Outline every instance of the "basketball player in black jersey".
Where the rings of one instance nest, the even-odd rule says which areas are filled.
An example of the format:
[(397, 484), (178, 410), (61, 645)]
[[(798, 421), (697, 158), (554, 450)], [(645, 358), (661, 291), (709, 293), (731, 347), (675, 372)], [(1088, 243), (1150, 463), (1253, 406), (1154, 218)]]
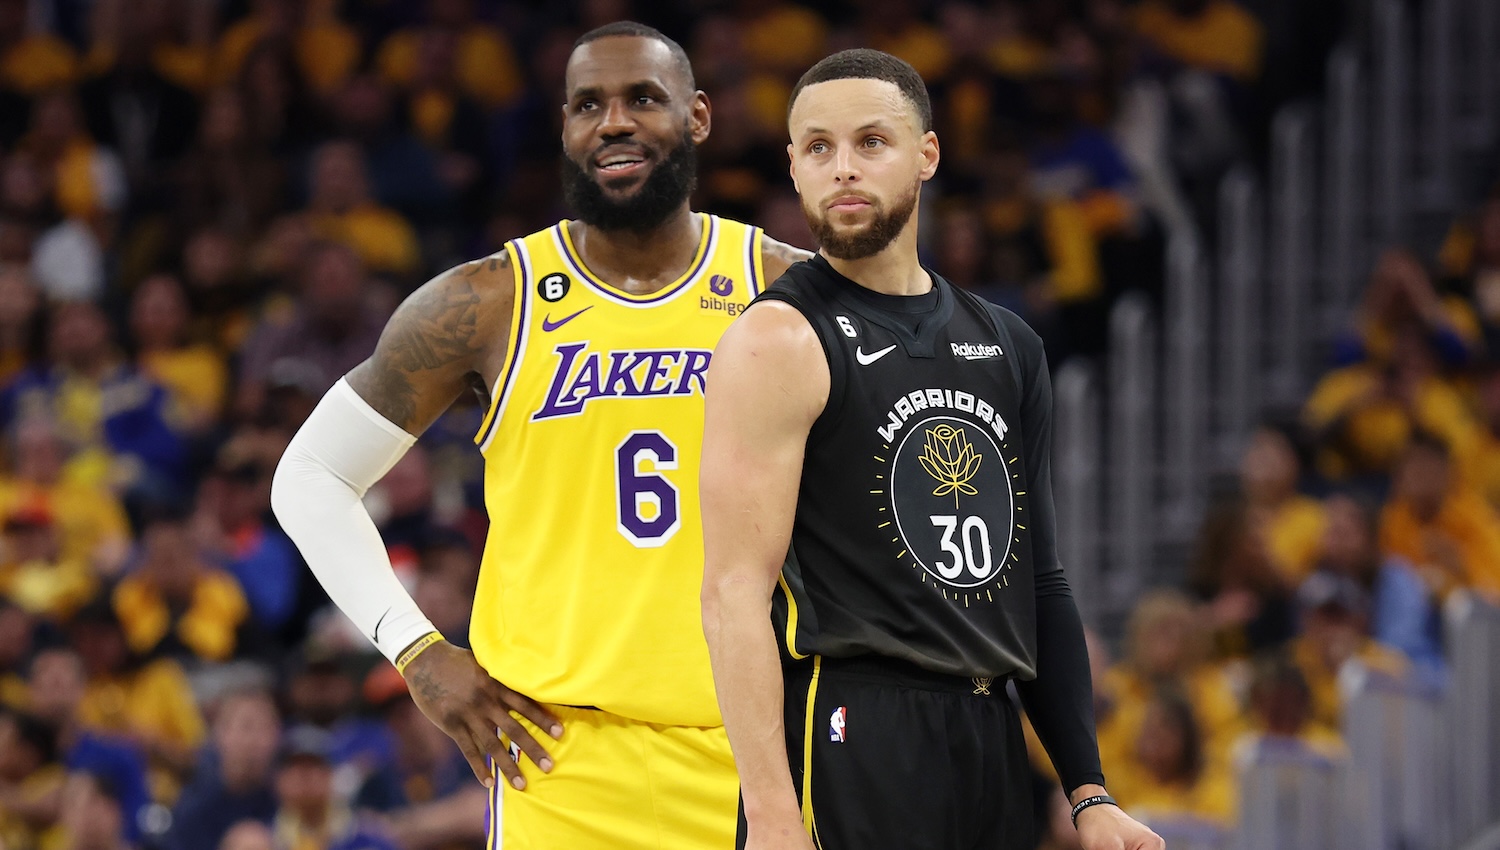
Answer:
[(721, 707), (742, 781), (741, 848), (1030, 850), (1033, 830), (1027, 762), (1018, 718), (1005, 693), (1013, 679), (1068, 792), (1084, 850), (1143, 850), (1165, 846), (1158, 836), (1122, 812), (1105, 793), (1093, 725), (1089, 668), (1081, 623), (1058, 559), (1050, 488), (1051, 390), (1040, 338), (1016, 316), (963, 292), (919, 264), (916, 246), (918, 191), (937, 170), (939, 155), (926, 88), (910, 65), (879, 51), (853, 49), (814, 65), (793, 90), (790, 117), (792, 175), (821, 252), (792, 267), (725, 333), (710, 368), (701, 478), (706, 557), (704, 619)]

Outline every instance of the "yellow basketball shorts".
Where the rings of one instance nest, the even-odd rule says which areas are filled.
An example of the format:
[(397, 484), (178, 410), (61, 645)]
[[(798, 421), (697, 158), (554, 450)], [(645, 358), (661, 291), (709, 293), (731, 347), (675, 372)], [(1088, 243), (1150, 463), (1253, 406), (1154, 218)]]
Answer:
[[(632, 720), (600, 710), (548, 705), (565, 727), (564, 735), (556, 742), (524, 719), (520, 721), (553, 756), (553, 771), (545, 774), (525, 755), (518, 758), (527, 788), (518, 792), (496, 770), (497, 799), (492, 795), (489, 847), (507, 850), (733, 850), (735, 843), (739, 785), (728, 739), (723, 727), (706, 728), (659, 725)], [(502, 736), (513, 755), (518, 751)]]

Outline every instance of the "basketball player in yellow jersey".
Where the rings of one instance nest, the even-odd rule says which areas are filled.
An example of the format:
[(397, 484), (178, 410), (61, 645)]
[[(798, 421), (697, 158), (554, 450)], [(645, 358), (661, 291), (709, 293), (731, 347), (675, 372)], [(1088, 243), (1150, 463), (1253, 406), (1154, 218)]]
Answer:
[[(427, 282), (396, 311), (372, 356), (331, 390), (286, 451), (272, 490), (275, 511), (331, 597), (404, 673), (418, 707), (457, 742), (497, 804), (503, 787), (503, 825), (490, 838), (510, 850), (733, 847), (739, 786), (715, 698), (699, 611), (702, 552), (697, 493), (704, 375), (720, 334), (758, 291), (807, 254), (770, 240), (754, 227), (690, 211), (696, 148), (710, 133), (710, 110), (680, 46), (651, 28), (621, 22), (582, 36), (568, 63), (564, 135), (564, 191), (580, 220), (562, 222)], [(490, 527), (471, 621), (472, 654), (441, 639), (398, 582), (359, 497), (461, 393), (471, 388), (490, 404), (480, 435)]]

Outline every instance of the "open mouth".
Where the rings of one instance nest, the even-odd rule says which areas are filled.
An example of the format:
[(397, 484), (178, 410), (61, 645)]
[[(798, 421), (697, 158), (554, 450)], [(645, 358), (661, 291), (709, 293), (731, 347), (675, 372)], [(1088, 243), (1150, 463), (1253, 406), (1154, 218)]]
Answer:
[(647, 161), (647, 156), (641, 151), (619, 151), (600, 156), (595, 158), (595, 164), (598, 170), (607, 174), (616, 175), (628, 174), (643, 168)]

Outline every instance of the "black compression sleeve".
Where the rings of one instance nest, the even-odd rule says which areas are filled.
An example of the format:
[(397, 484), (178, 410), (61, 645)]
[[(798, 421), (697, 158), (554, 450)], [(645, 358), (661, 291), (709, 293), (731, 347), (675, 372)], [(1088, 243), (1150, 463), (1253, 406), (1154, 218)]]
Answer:
[(1040, 341), (1028, 327), (1012, 335), (1019, 342), (1028, 343), (1029, 375), (1022, 411), (1022, 423), (1029, 495), (1027, 499), (1035, 574), (1037, 640), (1036, 679), (1016, 685), (1034, 727), (1059, 774), (1066, 793), (1081, 785), (1104, 782), (1095, 732), (1091, 673), (1082, 622), (1058, 556), (1050, 470), (1052, 426), (1052, 396), (1049, 373)]

